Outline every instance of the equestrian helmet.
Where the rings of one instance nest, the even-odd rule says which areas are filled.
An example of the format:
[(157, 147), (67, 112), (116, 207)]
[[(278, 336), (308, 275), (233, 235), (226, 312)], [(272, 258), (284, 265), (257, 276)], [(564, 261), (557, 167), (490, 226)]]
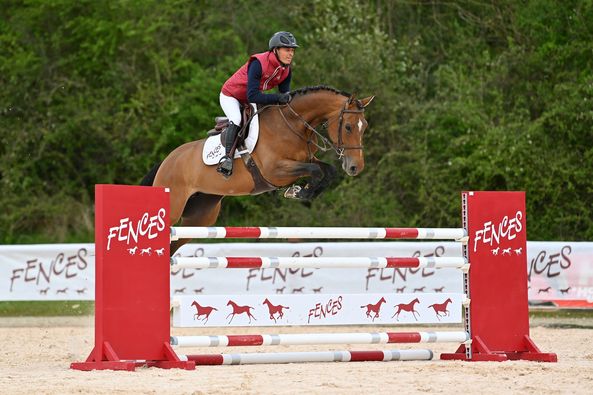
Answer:
[(284, 31), (281, 31), (274, 34), (269, 41), (269, 49), (270, 51), (277, 47), (281, 47), (296, 48), (300, 46), (297, 43), (296, 39), (292, 33)]

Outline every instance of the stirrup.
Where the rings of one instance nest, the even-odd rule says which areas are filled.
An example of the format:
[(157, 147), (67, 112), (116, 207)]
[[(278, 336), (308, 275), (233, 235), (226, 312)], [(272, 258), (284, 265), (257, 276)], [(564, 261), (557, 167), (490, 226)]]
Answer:
[(298, 185), (293, 185), (291, 186), (285, 190), (284, 195), (285, 198), (294, 199), (300, 199), (300, 193), (302, 189), (302, 187)]
[(225, 178), (229, 178), (232, 174), (233, 168), (233, 161), (230, 157), (225, 155), (221, 159), (217, 167), (217, 172), (221, 173)]

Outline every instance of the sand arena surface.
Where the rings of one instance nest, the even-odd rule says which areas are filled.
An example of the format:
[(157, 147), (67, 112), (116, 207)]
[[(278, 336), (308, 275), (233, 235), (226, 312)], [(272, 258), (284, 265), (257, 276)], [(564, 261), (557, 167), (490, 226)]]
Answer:
[[(17, 318), (0, 318), (0, 394), (61, 394), (68, 393), (115, 394), (136, 393), (150, 394), (255, 393), (283, 394), (304, 393), (310, 394), (381, 393), (497, 394), (504, 393), (539, 394), (593, 394), (593, 319), (570, 323), (580, 328), (549, 327), (556, 322), (551, 319), (541, 319), (532, 323), (531, 336), (543, 352), (554, 352), (558, 354), (559, 363), (539, 363), (519, 361), (467, 363), (437, 360), (439, 353), (455, 351), (456, 343), (423, 344), (280, 346), (207, 349), (183, 348), (183, 353), (279, 351), (307, 351), (429, 348), (435, 351), (435, 360), (429, 361), (288, 364), (284, 365), (198, 366), (195, 371), (165, 370), (154, 368), (139, 368), (134, 372), (97, 371), (83, 372), (68, 369), (71, 362), (85, 360), (94, 343), (93, 317), (66, 317), (36, 318), (21, 317)], [(351, 332), (436, 330), (428, 327), (406, 328), (366, 327), (308, 328), (310, 332)], [(210, 334), (270, 333), (258, 328), (233, 328), (215, 331), (211, 328), (206, 330), (186, 329), (173, 329), (173, 335)], [(282, 333), (302, 333), (305, 328), (283, 328)], [(459, 330), (458, 326), (437, 330)]]

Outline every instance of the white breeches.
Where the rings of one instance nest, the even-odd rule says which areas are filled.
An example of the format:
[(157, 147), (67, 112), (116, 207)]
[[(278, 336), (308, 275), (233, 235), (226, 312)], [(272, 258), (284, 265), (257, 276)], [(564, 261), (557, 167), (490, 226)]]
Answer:
[(238, 100), (233, 97), (224, 95), (225, 94), (221, 93), (219, 99), (221, 107), (229, 121), (236, 125), (240, 125), (241, 121), (241, 113), (240, 104)]

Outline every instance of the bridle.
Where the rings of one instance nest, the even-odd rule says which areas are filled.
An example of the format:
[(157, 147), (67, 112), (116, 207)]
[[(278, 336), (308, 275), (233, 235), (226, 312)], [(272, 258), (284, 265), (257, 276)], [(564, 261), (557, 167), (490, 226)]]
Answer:
[(364, 113), (364, 107), (357, 110), (349, 110), (348, 105), (352, 103), (353, 97), (351, 96), (345, 103), (343, 108), (340, 112), (339, 116), (338, 135), (338, 144), (337, 148), (342, 151), (340, 151), (340, 157), (343, 156), (343, 151), (346, 150), (358, 149), (360, 150), (364, 149), (362, 145), (358, 146), (345, 146), (343, 143), (342, 134), (342, 130), (344, 114), (347, 113), (360, 114)]
[[(306, 121), (300, 114), (295, 111), (288, 102), (286, 106), (303, 124), (312, 133), (309, 138), (306, 139), (302, 134), (295, 130), (287, 119), (280, 105), (278, 108), (279, 111), (290, 130), (301, 139), (306, 142), (311, 158), (312, 156), (310, 145), (313, 145), (323, 152), (333, 149), (336, 153), (339, 159), (343, 158), (345, 150), (362, 150), (364, 146), (360, 145), (352, 146), (344, 145), (343, 140), (343, 130), (344, 114), (348, 113), (359, 114), (364, 114), (364, 108), (353, 110), (348, 109), (348, 105), (350, 105), (354, 99), (351, 95), (345, 102), (343, 107), (338, 115), (338, 121), (337, 144), (335, 144), (328, 138), (319, 132)], [(312, 138), (315, 134), (323, 143), (322, 145), (318, 144), (313, 138)], [(329, 118), (323, 125), (327, 128), (331, 120)]]

